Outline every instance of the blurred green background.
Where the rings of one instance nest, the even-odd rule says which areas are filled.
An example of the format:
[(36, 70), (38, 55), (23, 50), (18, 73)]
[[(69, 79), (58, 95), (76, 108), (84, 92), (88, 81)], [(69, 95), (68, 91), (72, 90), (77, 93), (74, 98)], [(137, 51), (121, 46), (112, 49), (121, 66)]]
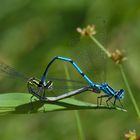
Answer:
[[(108, 0), (104, 1), (100, 0), (64, 0), (60, 1), (54, 0), (4, 0), (6, 1), (0, 0), (0, 60), (7, 64), (28, 75), (40, 77), (48, 62), (55, 56), (62, 56), (69, 57), (75, 60), (88, 76), (89, 76), (96, 82), (106, 81), (116, 89), (125, 88), (119, 69), (110, 60), (106, 59), (104, 55), (89, 38), (80, 38), (80, 35), (76, 31), (76, 27), (84, 27), (89, 24), (95, 24), (97, 33), (96, 38), (110, 50), (121, 49), (125, 49), (128, 59), (125, 63), (125, 71), (136, 100), (136, 101), (140, 107), (140, 81), (139, 74), (140, 66), (139, 61), (140, 55), (140, 0), (126, 0), (116, 1)], [(0, 140), (23, 140), (27, 139), (36, 140), (40, 139), (43, 140), (78, 140), (78, 133), (74, 111), (61, 111), (42, 114), (35, 114), (2, 116), (0, 119)], [(138, 119), (131, 101), (126, 90), (125, 100), (124, 98), (123, 103), (128, 112), (126, 113), (120, 111), (106, 110), (95, 110), (79, 111), (83, 131), (86, 140), (120, 140), (124, 139), (124, 133), (134, 129), (135, 129), (140, 136), (140, 127)], [(6, 77), (1, 74), (0, 77), (0, 93), (13, 92), (27, 92), (26, 83), (21, 81), (20, 79), (6, 76)], [(59, 61), (52, 70), (52, 75), (56, 74), (61, 77), (64, 73), (64, 66)], [(89, 102), (96, 103), (96, 95), (92, 94), (83, 94), (85, 95), (75, 97), (78, 99)], [(72, 78), (79, 76), (70, 66), (68, 69)]]

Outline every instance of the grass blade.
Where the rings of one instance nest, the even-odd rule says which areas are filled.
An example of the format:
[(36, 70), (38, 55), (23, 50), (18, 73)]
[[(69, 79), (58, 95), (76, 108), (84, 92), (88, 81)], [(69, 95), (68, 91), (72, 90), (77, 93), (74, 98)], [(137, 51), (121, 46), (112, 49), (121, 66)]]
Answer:
[(97, 107), (97, 105), (95, 104), (89, 103), (81, 101), (71, 98), (69, 98), (54, 102), (42, 102), (35, 98), (34, 97), (35, 101), (34, 99), (31, 106), (31, 104), (30, 99), (31, 95), (27, 93), (8, 93), (4, 94), (0, 94), (0, 115), (5, 114), (22, 114), (35, 113), (55, 111), (70, 110), (77, 110), (94, 109), (114, 109), (118, 110), (127, 111), (125, 110), (117, 107), (113, 107), (103, 106), (104, 105)]

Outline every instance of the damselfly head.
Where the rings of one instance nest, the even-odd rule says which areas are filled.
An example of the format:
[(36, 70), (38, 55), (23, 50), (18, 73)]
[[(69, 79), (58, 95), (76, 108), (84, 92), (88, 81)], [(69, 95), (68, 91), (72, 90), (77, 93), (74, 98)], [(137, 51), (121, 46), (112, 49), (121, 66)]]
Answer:
[(49, 89), (49, 90), (53, 89), (53, 81), (47, 81), (47, 84), (46, 82), (45, 88)]
[(39, 84), (40, 87), (45, 87), (47, 89), (53, 89), (53, 81), (50, 80), (46, 82), (45, 80), (43, 83), (40, 81)]
[(109, 85), (105, 82), (104, 82), (100, 84), (104, 87), (108, 86)]
[(116, 95), (117, 99), (123, 99), (124, 97), (125, 92), (124, 89), (121, 89), (117, 91)]

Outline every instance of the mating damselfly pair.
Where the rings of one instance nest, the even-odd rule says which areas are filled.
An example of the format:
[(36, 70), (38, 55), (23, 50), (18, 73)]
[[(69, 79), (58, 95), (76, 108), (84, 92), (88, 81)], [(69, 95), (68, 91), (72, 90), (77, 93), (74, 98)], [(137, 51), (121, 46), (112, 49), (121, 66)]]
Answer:
[[(0, 64), (0, 71), (2, 72), (6, 72), (6, 73), (15, 75), (23, 77), (26, 79), (27, 79), (27, 86), (29, 93), (33, 94), (32, 95), (31, 100), (33, 96), (37, 97), (40, 101), (46, 101), (51, 102), (59, 100), (82, 93), (83, 93), (86, 91), (90, 91), (98, 94), (102, 92), (105, 93), (100, 96), (97, 97), (97, 106), (101, 105), (102, 103), (102, 98), (107, 98), (106, 103), (109, 106), (108, 102), (112, 100), (110, 99), (114, 99), (113, 103), (111, 102), (114, 106), (116, 105), (116, 101), (119, 101), (121, 105), (122, 109), (123, 107), (123, 106), (120, 101), (120, 100), (124, 98), (125, 91), (122, 89), (118, 90), (114, 90), (110, 85), (104, 82), (105, 83), (97, 84), (95, 83), (85, 74), (83, 72), (80, 68), (72, 59), (64, 57), (56, 56), (49, 62), (41, 78), (42, 79), (39, 79), (35, 77), (27, 78), (22, 74), (18, 72), (14, 69), (3, 63)], [(54, 62), (55, 60), (59, 60), (69, 62), (75, 68), (85, 81), (86, 81), (87, 85), (82, 87), (75, 90), (73, 90), (55, 97), (48, 97), (47, 95), (47, 91), (48, 93), (51, 89), (53, 92), (53, 83), (55, 83), (55, 80), (62, 80), (60, 79), (54, 79), (48, 78), (48, 73), (51, 66)], [(75, 82), (81, 82), (79, 81), (72, 81)]]

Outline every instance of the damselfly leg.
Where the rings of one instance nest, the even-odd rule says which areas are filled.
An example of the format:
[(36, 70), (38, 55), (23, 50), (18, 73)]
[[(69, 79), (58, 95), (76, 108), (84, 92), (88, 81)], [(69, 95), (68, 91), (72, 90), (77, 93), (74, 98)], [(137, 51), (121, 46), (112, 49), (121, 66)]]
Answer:
[[(122, 103), (121, 102), (119, 98), (118, 100), (121, 106), (116, 105), (117, 98), (114, 97), (115, 96), (105, 94), (103, 95), (102, 95), (98, 97), (97, 98), (97, 106), (101, 106), (102, 104), (102, 100), (103, 98), (107, 98), (106, 103), (108, 107), (110, 107), (108, 102), (110, 102), (111, 103), (113, 107), (117, 107), (117, 106), (121, 108), (124, 108)], [(113, 99), (114, 98), (114, 102), (111, 101), (111, 99)]]
[(102, 104), (102, 98), (108, 98), (106, 101), (107, 107), (108, 105), (109, 107), (108, 102), (110, 99), (111, 97), (112, 99), (112, 96), (107, 94), (103, 94), (105, 95), (102, 95), (98, 97), (97, 98), (97, 106), (103, 105)]

